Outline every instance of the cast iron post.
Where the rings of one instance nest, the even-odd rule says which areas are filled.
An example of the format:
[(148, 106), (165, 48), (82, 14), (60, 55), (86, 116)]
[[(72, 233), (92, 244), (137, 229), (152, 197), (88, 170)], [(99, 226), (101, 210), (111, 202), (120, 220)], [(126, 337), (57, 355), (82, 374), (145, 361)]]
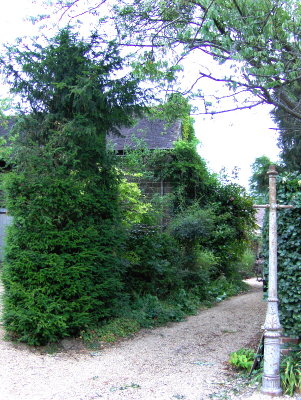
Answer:
[(261, 392), (273, 396), (279, 396), (282, 392), (280, 382), (280, 335), (281, 327), (279, 319), (277, 289), (277, 209), (284, 208), (292, 208), (292, 206), (281, 205), (277, 205), (276, 196), (276, 180), (277, 172), (275, 166), (271, 165), (268, 172), (269, 178), (269, 205), (255, 206), (255, 208), (269, 208), (269, 265), (268, 288), (268, 301), (266, 319), (263, 326), (264, 334), (264, 368)]

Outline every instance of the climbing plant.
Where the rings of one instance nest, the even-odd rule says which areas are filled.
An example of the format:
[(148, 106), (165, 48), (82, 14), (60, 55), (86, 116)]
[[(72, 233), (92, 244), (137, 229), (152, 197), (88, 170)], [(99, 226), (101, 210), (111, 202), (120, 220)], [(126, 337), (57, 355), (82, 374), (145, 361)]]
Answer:
[[(217, 277), (221, 274), (225, 274), (229, 278), (233, 278), (236, 273), (238, 261), (242, 256), (248, 244), (250, 232), (254, 223), (254, 211), (252, 207), (252, 201), (247, 195), (243, 188), (235, 184), (221, 183), (216, 175), (210, 173), (205, 162), (198, 153), (196, 140), (193, 133), (191, 140), (181, 140), (176, 142), (173, 149), (167, 150), (147, 151), (147, 158), (142, 151), (136, 152), (141, 170), (150, 172), (150, 176), (144, 174), (144, 180), (147, 181), (147, 179), (170, 182), (173, 189), (169, 204), (165, 208), (166, 220), (170, 222), (169, 232), (178, 242), (179, 247), (183, 250), (182, 266), (190, 264), (192, 269), (204, 255), (203, 251), (207, 252), (206, 257), (210, 254), (213, 273), (211, 277)], [(132, 152), (129, 158), (130, 166), (137, 166), (132, 161), (136, 154)], [(206, 229), (210, 229), (205, 236)]]
[[(295, 208), (278, 211), (277, 216), (278, 244), (278, 289), (280, 309), (280, 320), (286, 334), (291, 336), (300, 337), (301, 325), (301, 317), (299, 312), (301, 304), (301, 255), (300, 251), (301, 245), (301, 175), (298, 173), (291, 173), (287, 175), (283, 174), (277, 178), (277, 204), (291, 204)], [(265, 267), (267, 270), (268, 254), (268, 219), (266, 219), (263, 236), (264, 238), (263, 245), (263, 249), (265, 256)]]

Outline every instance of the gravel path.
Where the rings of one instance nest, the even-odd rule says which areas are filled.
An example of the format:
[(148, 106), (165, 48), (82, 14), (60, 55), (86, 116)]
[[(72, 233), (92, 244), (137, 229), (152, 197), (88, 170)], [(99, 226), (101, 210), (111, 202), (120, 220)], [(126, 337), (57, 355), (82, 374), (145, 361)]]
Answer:
[(266, 305), (262, 300), (262, 293), (258, 283), (252, 280), (253, 290), (245, 294), (231, 298), (180, 323), (176, 323), (169, 326), (152, 330), (143, 330), (133, 338), (96, 352), (77, 348), (52, 355), (35, 352), (22, 345), (16, 345), (3, 340), (3, 331), (1, 331), (0, 350), (0, 400), (90, 400), (94, 399), (109, 400), (121, 399), (128, 400), (173, 400), (177, 399), (194, 400), (240, 398), (264, 399), (265, 396), (250, 393), (237, 395), (238, 397), (223, 394), (227, 386), (225, 382), (231, 379), (225, 363), (229, 357), (229, 353), (247, 345), (257, 337), (264, 319)]

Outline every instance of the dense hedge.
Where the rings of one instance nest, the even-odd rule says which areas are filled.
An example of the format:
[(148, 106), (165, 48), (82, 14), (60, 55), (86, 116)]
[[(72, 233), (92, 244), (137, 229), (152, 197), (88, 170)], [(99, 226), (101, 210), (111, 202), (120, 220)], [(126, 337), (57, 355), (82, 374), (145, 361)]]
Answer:
[[(301, 316), (300, 312), (301, 306), (301, 175), (294, 173), (277, 177), (277, 200), (278, 204), (289, 204), (294, 205), (294, 209), (285, 209), (279, 210), (277, 214), (278, 244), (278, 290), (279, 300), (280, 320), (286, 335), (301, 337)], [(265, 257), (265, 269), (268, 269), (268, 217), (266, 219), (263, 236), (263, 250)]]
[(116, 211), (116, 194), (114, 199), (113, 188), (106, 184), (102, 177), (89, 182), (55, 168), (42, 172), (44, 161), (41, 155), (39, 167), (33, 171), (10, 175), (6, 183), (8, 195), (8, 209), (15, 219), (9, 230), (3, 276), (5, 286), (4, 307), (4, 320), (6, 329), (20, 340), (32, 344), (41, 344), (54, 341), (65, 336), (76, 335), (85, 327), (93, 325), (102, 319), (112, 315), (115, 305), (116, 293), (121, 290), (120, 270), (120, 262), (117, 256), (120, 239), (114, 220)]

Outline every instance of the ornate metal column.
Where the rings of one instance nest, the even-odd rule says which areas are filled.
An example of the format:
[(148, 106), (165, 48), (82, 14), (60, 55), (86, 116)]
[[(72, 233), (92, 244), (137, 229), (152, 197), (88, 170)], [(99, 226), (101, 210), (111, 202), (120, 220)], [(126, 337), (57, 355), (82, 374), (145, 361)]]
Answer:
[(276, 178), (277, 174), (275, 166), (270, 166), (268, 173), (269, 177), (269, 268), (268, 291), (268, 304), (266, 318), (263, 328), (264, 330), (264, 370), (261, 393), (269, 394), (276, 396), (282, 393), (280, 382), (280, 335), (281, 328), (278, 311), (277, 278), (277, 212), (276, 189)]
[(257, 208), (269, 208), (269, 266), (268, 289), (268, 302), (266, 318), (265, 322), (263, 326), (264, 332), (264, 368), (261, 392), (273, 396), (279, 396), (282, 392), (280, 382), (280, 345), (281, 327), (279, 319), (277, 289), (277, 209), (284, 208), (292, 208), (292, 206), (281, 205), (277, 205), (276, 196), (276, 180), (277, 172), (275, 166), (271, 165), (268, 172), (269, 178), (269, 205), (255, 206)]

